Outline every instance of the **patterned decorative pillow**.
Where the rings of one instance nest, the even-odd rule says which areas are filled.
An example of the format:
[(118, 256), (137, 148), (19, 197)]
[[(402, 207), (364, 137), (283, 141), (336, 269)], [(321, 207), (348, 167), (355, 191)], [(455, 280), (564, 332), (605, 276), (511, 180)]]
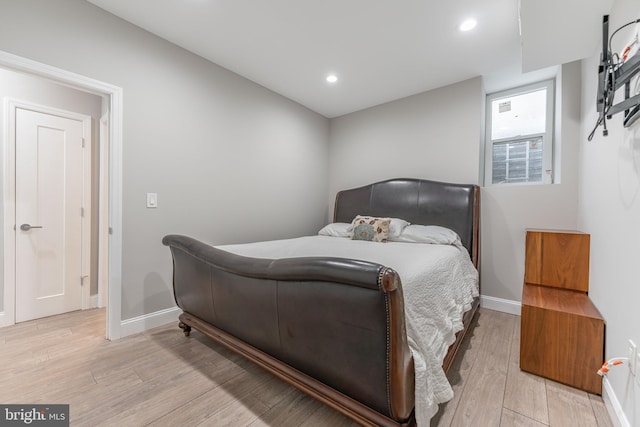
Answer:
[(386, 242), (389, 237), (389, 227), (391, 222), (391, 218), (381, 218), (358, 215), (352, 222), (353, 230), (352, 240), (362, 240), (376, 242)]

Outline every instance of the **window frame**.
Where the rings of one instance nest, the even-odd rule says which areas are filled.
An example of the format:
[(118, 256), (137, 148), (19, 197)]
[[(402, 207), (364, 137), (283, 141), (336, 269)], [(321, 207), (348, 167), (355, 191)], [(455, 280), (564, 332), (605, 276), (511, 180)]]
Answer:
[[(485, 125), (484, 164), (484, 182), (485, 186), (540, 185), (553, 184), (554, 125), (555, 117), (555, 79), (550, 79), (543, 81), (493, 93), (486, 96), (485, 111), (486, 121)], [(492, 117), (493, 115), (492, 104), (495, 100), (521, 95), (537, 91), (542, 89), (546, 89), (546, 104), (545, 131), (542, 133), (535, 133), (515, 136), (510, 138), (504, 138), (493, 140), (491, 139), (492, 131)], [(516, 141), (541, 136), (542, 136), (543, 151), (542, 156), (542, 180), (538, 182), (505, 182), (493, 183), (493, 147), (494, 143), (502, 143), (510, 141)]]

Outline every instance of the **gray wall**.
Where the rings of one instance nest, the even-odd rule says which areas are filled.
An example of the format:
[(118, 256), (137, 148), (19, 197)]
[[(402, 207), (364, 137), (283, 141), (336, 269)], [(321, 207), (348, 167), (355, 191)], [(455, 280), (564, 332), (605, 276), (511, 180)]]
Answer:
[[(98, 142), (99, 120), (101, 116), (102, 102), (101, 97), (56, 84), (44, 79), (0, 68), (0, 135), (4, 135), (4, 119), (5, 115), (3, 99), (7, 97), (87, 115), (92, 117), (93, 145)], [(92, 262), (91, 294), (95, 294), (97, 290), (97, 247), (93, 246)], [(1, 261), (3, 256), (4, 247), (0, 244), (0, 313), (4, 308), (3, 300), (4, 292), (2, 280), (4, 268)], [(0, 163), (0, 200), (3, 200), (3, 189), (2, 185), (4, 163)], [(93, 150), (94, 158), (97, 161), (98, 150)], [(3, 212), (0, 208), (0, 222), (3, 221)], [(3, 231), (0, 227), (0, 241), (2, 241)], [(93, 208), (94, 218), (97, 214), (97, 210)], [(94, 185), (94, 197), (98, 188)], [(93, 222), (97, 224), (95, 217)], [(98, 181), (94, 179), (94, 184)], [(96, 208), (96, 203), (92, 204)]]
[[(161, 239), (167, 233), (182, 233), (216, 244), (296, 236), (316, 232), (326, 220), (326, 205), (329, 120), (291, 101), (148, 33), (81, 0), (23, 0), (0, 2), (0, 49), (9, 52), (122, 87), (124, 103), (123, 136), (123, 229), (122, 318), (127, 319), (174, 306), (171, 285), (171, 258)], [(158, 192), (158, 209), (145, 209), (145, 192)]]
[(480, 127), (483, 115), (482, 81), (480, 77), (360, 111), (331, 120), (329, 179), (329, 192), (331, 207), (336, 193), (342, 189), (363, 185), (382, 179), (398, 177), (413, 177), (463, 183), (477, 183), (479, 174)]
[[(622, 123), (622, 112), (606, 123), (610, 136), (602, 137), (602, 126), (596, 132), (593, 140), (587, 143), (587, 136), (591, 131), (598, 117), (596, 110), (597, 69), (600, 51), (582, 63), (582, 122), (579, 219), (580, 229), (591, 234), (590, 285), (590, 297), (606, 320), (606, 339), (605, 358), (626, 357), (629, 338), (640, 346), (640, 310), (638, 306), (640, 299), (640, 251), (638, 241), (640, 237), (640, 123), (636, 122), (632, 128), (624, 129)], [(609, 373), (608, 378), (612, 390), (621, 406), (630, 426), (640, 426), (640, 373), (633, 377), (625, 364)], [(610, 33), (621, 25), (640, 17), (640, 6), (636, 0), (617, 0), (610, 14)], [(614, 39), (612, 48), (619, 53), (632, 37), (632, 30), (622, 31)], [(623, 92), (618, 92), (615, 99), (616, 103), (623, 99)]]

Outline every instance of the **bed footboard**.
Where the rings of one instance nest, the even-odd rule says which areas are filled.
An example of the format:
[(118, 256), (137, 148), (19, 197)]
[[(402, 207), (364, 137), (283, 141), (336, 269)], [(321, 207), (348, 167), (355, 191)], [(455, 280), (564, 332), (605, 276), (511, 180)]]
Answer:
[(407, 425), (413, 423), (414, 391), (413, 361), (406, 337), (402, 287), (397, 272), (376, 263), (336, 258), (301, 258), (272, 260), (243, 257), (220, 250), (188, 237), (172, 235), (164, 238), (163, 243), (171, 248), (174, 265), (174, 293), (178, 306), (184, 311), (179, 320), (186, 328), (192, 327), (249, 359), (305, 392), (365, 425)]

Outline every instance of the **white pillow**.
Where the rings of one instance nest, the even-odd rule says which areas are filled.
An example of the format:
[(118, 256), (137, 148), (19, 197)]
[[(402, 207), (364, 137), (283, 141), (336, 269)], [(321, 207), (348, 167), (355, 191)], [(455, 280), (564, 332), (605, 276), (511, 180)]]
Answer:
[(442, 244), (455, 245), (461, 245), (461, 240), (457, 233), (450, 229), (444, 227), (438, 226), (410, 225), (405, 227), (400, 236), (393, 240), (398, 242), (419, 243)]
[(406, 227), (410, 225), (410, 223), (402, 219), (396, 218), (391, 218), (391, 221), (389, 229), (389, 239), (392, 240), (400, 236), (403, 231)]
[(344, 237), (351, 238), (352, 234), (352, 223), (330, 223), (321, 229), (318, 233), (320, 235), (335, 237)]

